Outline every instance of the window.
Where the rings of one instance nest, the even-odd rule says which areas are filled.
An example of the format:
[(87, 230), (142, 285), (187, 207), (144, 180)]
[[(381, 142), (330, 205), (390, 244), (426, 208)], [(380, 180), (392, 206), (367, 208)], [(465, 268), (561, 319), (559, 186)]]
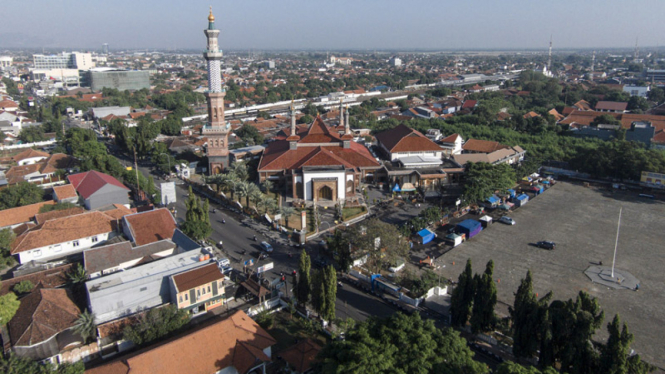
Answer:
[(95, 236), (91, 238), (92, 243), (94, 243), (98, 242), (98, 238), (99, 237)]
[(211, 291), (211, 287), (209, 284), (208, 287), (207, 292), (210, 293)]
[(140, 287), (140, 292), (146, 291), (147, 289), (147, 287), (142, 287), (141, 289)]
[(188, 298), (188, 294), (185, 294), (185, 299), (187, 302)]
[(205, 287), (203, 287), (202, 292), (203, 296), (204, 295), (206, 294), (206, 290)]
[(79, 245), (79, 241), (77, 240), (72, 242), (73, 247), (78, 247)]
[(200, 290), (201, 289), (197, 290), (197, 297), (201, 296), (201, 291)]
[(183, 297), (181, 294), (179, 297), (179, 303), (182, 303), (183, 301)]
[(33, 251), (33, 256), (36, 257), (40, 257), (42, 256), (42, 252), (41, 249), (40, 249)]

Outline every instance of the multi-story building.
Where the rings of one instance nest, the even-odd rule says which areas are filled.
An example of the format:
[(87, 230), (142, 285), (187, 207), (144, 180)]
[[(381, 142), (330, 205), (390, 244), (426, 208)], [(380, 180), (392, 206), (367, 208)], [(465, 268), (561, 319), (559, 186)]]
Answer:
[(64, 52), (56, 55), (47, 55), (37, 54), (33, 55), (34, 69), (40, 70), (63, 69), (68, 69), (89, 70), (95, 66), (92, 60), (92, 57), (90, 53), (73, 52), (71, 53)]
[(223, 304), (225, 298), (223, 281), (224, 276), (216, 263), (209, 263), (208, 265), (170, 276), (171, 282), (172, 302), (176, 305), (178, 309), (186, 309), (193, 313), (197, 313), (207, 311)]
[(99, 68), (88, 71), (84, 76), (84, 85), (89, 85), (93, 91), (100, 91), (104, 88), (114, 88), (121, 91), (128, 90), (150, 89), (150, 75), (148, 71), (134, 70), (125, 70), (110, 68)]

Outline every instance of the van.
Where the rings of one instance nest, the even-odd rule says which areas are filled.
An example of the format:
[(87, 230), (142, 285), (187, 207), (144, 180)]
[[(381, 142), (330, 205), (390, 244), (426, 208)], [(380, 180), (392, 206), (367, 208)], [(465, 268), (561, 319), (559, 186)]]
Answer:
[(273, 251), (273, 247), (268, 243), (266, 241), (262, 241), (260, 245), (261, 245), (262, 249), (269, 253), (271, 253)]

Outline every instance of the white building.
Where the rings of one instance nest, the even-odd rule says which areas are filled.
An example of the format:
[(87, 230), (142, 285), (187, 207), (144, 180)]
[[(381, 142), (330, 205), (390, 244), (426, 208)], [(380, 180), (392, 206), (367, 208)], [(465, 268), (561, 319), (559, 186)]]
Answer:
[(623, 86), (623, 91), (628, 93), (632, 96), (637, 96), (645, 98), (647, 98), (650, 87), (648, 86)]
[(392, 66), (397, 67), (402, 65), (402, 61), (401, 59), (397, 57), (394, 57), (389, 60), (389, 64)]
[(0, 56), (0, 68), (7, 68), (11, 66), (13, 62), (13, 58), (9, 56)]

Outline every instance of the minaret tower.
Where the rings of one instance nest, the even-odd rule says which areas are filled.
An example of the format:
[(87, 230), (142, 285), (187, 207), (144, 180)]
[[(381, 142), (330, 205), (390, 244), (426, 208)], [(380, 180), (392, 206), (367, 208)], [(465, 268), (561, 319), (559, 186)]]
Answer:
[(207, 40), (207, 47), (203, 54), (207, 63), (208, 79), (208, 90), (205, 94), (207, 99), (208, 121), (202, 130), (202, 134), (207, 138), (207, 154), (209, 161), (209, 175), (221, 173), (229, 164), (229, 158), (228, 143), (229, 127), (225, 121), (224, 112), (224, 103), (225, 91), (222, 86), (221, 69), (221, 59), (223, 55), (218, 46), (218, 38), (220, 31), (216, 29), (214, 24), (215, 18), (212, 13), (212, 7), (210, 7), (210, 12), (208, 18), (209, 23), (208, 28), (204, 30)]

